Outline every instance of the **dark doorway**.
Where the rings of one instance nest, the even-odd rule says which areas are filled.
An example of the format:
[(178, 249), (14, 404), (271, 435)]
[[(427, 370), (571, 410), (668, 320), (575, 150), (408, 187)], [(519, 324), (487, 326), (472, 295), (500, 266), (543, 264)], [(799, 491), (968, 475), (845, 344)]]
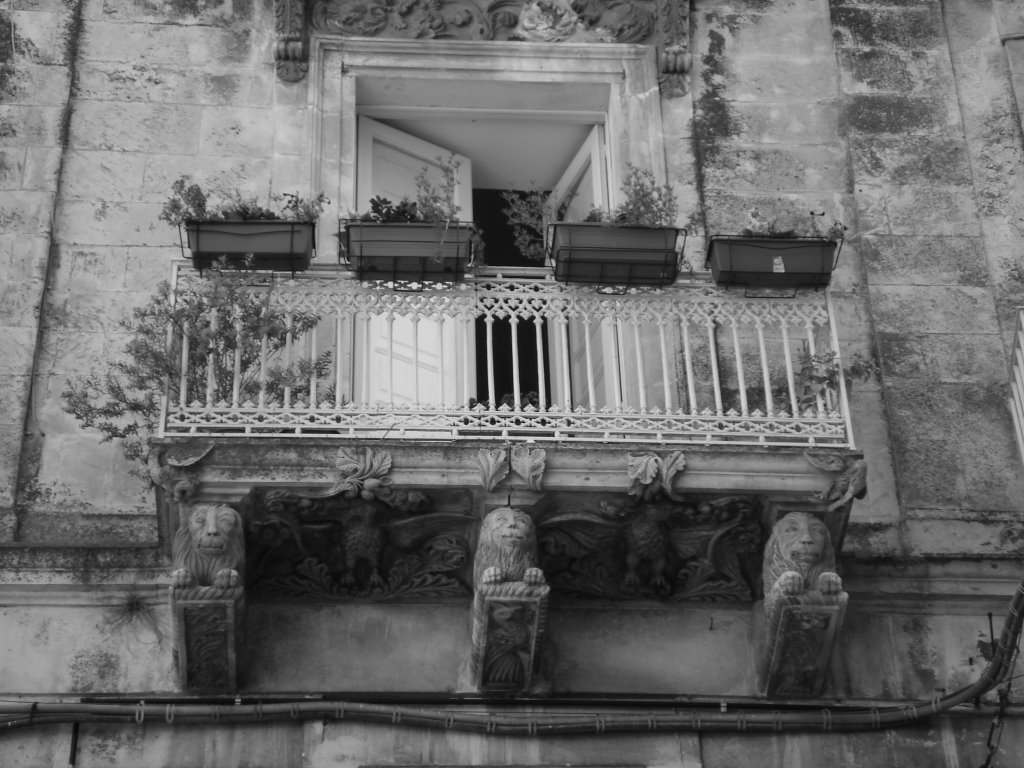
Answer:
[[(502, 196), (505, 190), (489, 189), (473, 189), (474, 221), (482, 231), (485, 248), (484, 258), (488, 266), (538, 267), (538, 263), (527, 259), (515, 248), (512, 231), (502, 211), (506, 204)], [(546, 330), (541, 336), (542, 371), (538, 369), (537, 334), (534, 322), (521, 320), (517, 329), (517, 342), (520, 377), (519, 386), (521, 405), (539, 407), (540, 375), (544, 376), (548, 405), (551, 399)], [(514, 383), (512, 359), (512, 335), (510, 321), (506, 318), (494, 320), (493, 327), (494, 368), (495, 392), (499, 407), (504, 403), (514, 408)], [(482, 317), (476, 320), (477, 400), (489, 405), (487, 342), (487, 324)]]

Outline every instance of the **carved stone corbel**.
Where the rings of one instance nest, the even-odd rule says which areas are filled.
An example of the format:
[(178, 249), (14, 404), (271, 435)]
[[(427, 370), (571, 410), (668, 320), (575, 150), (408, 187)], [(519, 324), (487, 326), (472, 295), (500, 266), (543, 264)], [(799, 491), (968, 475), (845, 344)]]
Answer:
[(195, 504), (182, 522), (174, 540), (171, 603), (174, 620), (174, 649), (180, 686), (185, 691), (199, 693), (230, 693), (236, 690), (240, 651), (243, 630), (245, 598), (244, 589), (245, 551), (241, 514), (226, 504)]
[(658, 50), (659, 80), (663, 96), (670, 97), (685, 95), (688, 91), (687, 80), (692, 64), (689, 41), (690, 35), (690, 10), (688, 0), (660, 0), (661, 38)]
[(481, 691), (519, 692), (528, 689), (533, 682), (538, 665), (539, 642), (545, 627), (547, 600), (550, 589), (537, 562), (537, 540), (533, 520), (521, 510), (503, 506), (492, 511), (483, 520), (473, 566), (474, 596), (472, 611), (472, 645), (471, 674), (474, 685)]
[(308, 62), (309, 50), (305, 0), (274, 0), (276, 42), (275, 47), (275, 66), (278, 77), (284, 82), (298, 82), (304, 78), (308, 70)]
[(764, 588), (763, 627), (759, 652), (759, 678), (764, 695), (783, 697), (818, 696), (825, 686), (837, 638), (841, 630), (849, 595), (842, 590), (842, 582), (835, 570), (835, 555), (828, 529), (822, 521), (810, 513), (794, 512), (777, 521), (765, 550), (763, 569)]
[(151, 482), (166, 493), (169, 501), (180, 503), (188, 501), (192, 496), (199, 482), (197, 472), (193, 467), (209, 454), (213, 446), (207, 443), (196, 444), (185, 443), (159, 447), (153, 447), (147, 457), (147, 467)]
[(808, 462), (817, 469), (835, 474), (829, 487), (815, 495), (815, 499), (830, 502), (827, 511), (832, 512), (851, 505), (854, 499), (863, 499), (867, 492), (867, 464), (862, 456), (807, 452), (804, 455)]

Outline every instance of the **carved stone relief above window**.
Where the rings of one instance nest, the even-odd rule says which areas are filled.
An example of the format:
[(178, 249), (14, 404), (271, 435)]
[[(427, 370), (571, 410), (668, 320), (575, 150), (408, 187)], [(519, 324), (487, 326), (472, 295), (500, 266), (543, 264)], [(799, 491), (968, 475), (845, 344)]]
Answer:
[(427, 40), (458, 40), (651, 44), (658, 46), (659, 69), (673, 94), (686, 90), (681, 76), (689, 71), (689, 2), (680, 0), (467, 0), (275, 0), (277, 42), (275, 52), (278, 76), (289, 83), (303, 79), (308, 69), (309, 35)]

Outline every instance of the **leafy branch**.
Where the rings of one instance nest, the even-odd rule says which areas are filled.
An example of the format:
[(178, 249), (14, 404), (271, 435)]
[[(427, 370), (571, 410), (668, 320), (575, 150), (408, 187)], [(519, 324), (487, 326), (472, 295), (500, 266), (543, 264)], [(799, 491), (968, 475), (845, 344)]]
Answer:
[[(129, 335), (121, 356), (110, 361), (105, 368), (70, 380), (62, 393), (63, 408), (85, 428), (100, 431), (103, 441), (119, 440), (127, 457), (144, 465), (149, 453), (149, 440), (158, 425), (165, 385), (170, 403), (225, 403), (238, 402), (280, 402), (286, 387), (299, 387), (330, 374), (330, 351), (315, 357), (282, 362), (289, 335), (294, 339), (316, 327), (320, 317), (313, 312), (288, 311), (273, 304), (268, 286), (256, 284), (251, 273), (213, 269), (206, 279), (181, 280), (176, 295), (164, 281), (146, 304), (135, 308), (119, 324)], [(168, 330), (173, 341), (168, 346)]]

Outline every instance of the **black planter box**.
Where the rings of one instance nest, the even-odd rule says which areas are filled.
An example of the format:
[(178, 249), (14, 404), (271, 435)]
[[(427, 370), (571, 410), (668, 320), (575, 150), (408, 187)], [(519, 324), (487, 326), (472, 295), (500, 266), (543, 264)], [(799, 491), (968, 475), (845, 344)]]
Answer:
[(424, 223), (388, 223), (356, 221), (346, 221), (339, 236), (349, 267), (360, 280), (373, 281), (426, 283), (460, 281), (473, 261), (475, 225), (470, 222), (452, 222), (444, 224)]
[(622, 226), (602, 223), (580, 222), (551, 224), (549, 254), (556, 281), (615, 286), (646, 285), (663, 286), (672, 284), (678, 276), (680, 259), (677, 242), (681, 229), (672, 227)]
[(225, 221), (185, 221), (188, 245), (194, 267), (201, 271), (224, 259), (230, 264), (236, 266), (246, 265), (249, 269), (297, 272), (309, 268), (315, 241), (315, 223), (310, 221), (274, 220), (229, 220)]
[(825, 238), (783, 238), (732, 236), (711, 236), (707, 252), (707, 262), (716, 283), (727, 285), (742, 285), (754, 287), (779, 288), (806, 286), (822, 287), (829, 284), (841, 241)]

